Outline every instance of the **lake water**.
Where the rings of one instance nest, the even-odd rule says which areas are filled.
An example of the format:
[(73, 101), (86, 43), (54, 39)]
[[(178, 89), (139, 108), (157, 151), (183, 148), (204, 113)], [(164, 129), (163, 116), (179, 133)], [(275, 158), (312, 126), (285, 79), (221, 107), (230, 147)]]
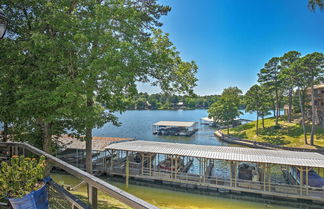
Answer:
[[(118, 115), (119, 119), (122, 124), (119, 128), (110, 124), (105, 124), (102, 128), (93, 130), (93, 136), (116, 137), (121, 137), (134, 138), (142, 140), (169, 142), (222, 146), (226, 145), (231, 146), (214, 137), (214, 133), (215, 129), (205, 125), (198, 125), (198, 131), (190, 137), (172, 136), (159, 136), (152, 133), (153, 124), (159, 121), (194, 121), (199, 122), (200, 118), (207, 117), (207, 110), (198, 110), (130, 110)], [(236, 200), (215, 195), (211, 196), (205, 195), (198, 195), (185, 192), (177, 192), (159, 188), (154, 188), (143, 186), (130, 185), (128, 189), (129, 192), (159, 206), (167, 206), (164, 208), (269, 208), (284, 208), (282, 204), (277, 204), (276, 201), (269, 202), (265, 204), (261, 198), (259, 198), (260, 203), (250, 201)], [(224, 172), (228, 170), (226, 162), (222, 162), (216, 175), (228, 176), (229, 174)], [(240, 118), (251, 120), (256, 120), (256, 113), (244, 113)], [(195, 174), (198, 170), (198, 164), (195, 162), (189, 172)], [(125, 189), (123, 184), (109, 181), (121, 188)]]
[[(162, 209), (215, 209), (213, 208), (222, 209), (266, 209), (270, 208), (275, 209), (292, 209), (296, 208), (305, 209), (323, 209), (323, 207), (319, 205), (308, 204), (295, 201), (282, 201), (266, 199), (255, 196), (242, 196), (231, 194), (223, 194), (205, 195), (188, 192), (175, 191), (171, 189), (160, 188), (156, 186), (143, 186), (132, 184), (131, 183), (127, 189), (124, 183), (112, 179), (102, 178), (111, 184), (120, 188), (148, 202), (157, 206)], [(71, 175), (58, 174), (51, 174), (52, 178), (58, 183), (62, 185), (77, 186), (81, 181)], [(107, 201), (107, 206), (110, 202), (109, 196), (99, 192), (99, 197), (97, 198), (101, 201)], [(84, 196), (86, 196), (86, 187), (84, 184), (75, 192)], [(111, 205), (110, 204), (111, 208), (116, 208)]]
[[(119, 119), (122, 124), (120, 127), (113, 126), (112, 124), (105, 124), (102, 128), (93, 130), (93, 136), (118, 137), (125, 137), (134, 138), (142, 140), (157, 141), (168, 142), (187, 143), (207, 145), (224, 145), (224, 143), (216, 138), (213, 134), (215, 130), (214, 128), (211, 128), (205, 125), (199, 125), (199, 130), (194, 135), (190, 137), (172, 136), (163, 136), (153, 135), (152, 130), (153, 124), (159, 121), (194, 121), (199, 122), (201, 118), (208, 116), (207, 110), (197, 109), (199, 110), (130, 110), (118, 115)], [(242, 118), (252, 120), (256, 119), (256, 113), (246, 113), (240, 117)]]

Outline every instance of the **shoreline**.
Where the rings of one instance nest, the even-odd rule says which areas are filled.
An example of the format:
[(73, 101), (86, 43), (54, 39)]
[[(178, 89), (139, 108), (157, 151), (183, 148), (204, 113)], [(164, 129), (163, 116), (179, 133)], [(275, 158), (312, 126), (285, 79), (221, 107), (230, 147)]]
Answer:
[(265, 149), (284, 150), (290, 151), (309, 152), (317, 152), (321, 154), (324, 154), (324, 149), (312, 149), (304, 148), (292, 147), (288, 147), (277, 145), (269, 144), (271, 143), (252, 141), (253, 140), (244, 139), (230, 135), (224, 134), (221, 130), (217, 130), (214, 132), (214, 136), (215, 136), (221, 140), (230, 144), (234, 144), (248, 147), (253, 148)]

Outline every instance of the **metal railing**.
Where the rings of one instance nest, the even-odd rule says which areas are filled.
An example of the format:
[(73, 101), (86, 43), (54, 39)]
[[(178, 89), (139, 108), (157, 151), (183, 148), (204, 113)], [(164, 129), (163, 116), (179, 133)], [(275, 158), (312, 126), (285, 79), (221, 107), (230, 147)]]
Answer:
[(49, 205), (51, 209), (65, 209), (69, 208), (76, 209), (92, 209), (88, 205), (83, 202), (67, 191), (61, 186), (56, 183), (52, 180), (47, 183), (47, 187), (49, 199)]
[(45, 156), (47, 161), (52, 165), (59, 168), (85, 182), (89, 185), (90, 189), (89, 188), (88, 198), (92, 208), (97, 208), (97, 190), (101, 191), (116, 199), (132, 208), (145, 209), (156, 209), (159, 208), (118, 188), (106, 182), (101, 179), (90, 174), (63, 161), (45, 152), (26, 143), (14, 142), (0, 142), (0, 151), (1, 147), (7, 149), (10, 154), (13, 155), (25, 154), (26, 150), (36, 155), (41, 156), (41, 155)]

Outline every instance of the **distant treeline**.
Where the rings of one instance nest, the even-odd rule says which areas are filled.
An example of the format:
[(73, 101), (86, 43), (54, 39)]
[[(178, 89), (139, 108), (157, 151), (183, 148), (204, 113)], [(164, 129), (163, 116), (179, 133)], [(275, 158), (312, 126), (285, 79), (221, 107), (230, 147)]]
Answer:
[(185, 109), (206, 109), (213, 103), (217, 101), (220, 96), (218, 95), (213, 95), (201, 96), (195, 95), (191, 96), (171, 95), (161, 94), (157, 94), (139, 93), (130, 104), (127, 109), (137, 109), (141, 110), (146, 109), (160, 110)]
[[(150, 109), (156, 110), (189, 109), (208, 109), (210, 105), (217, 101), (220, 97), (220, 95), (209, 95), (203, 96), (195, 95), (187, 96), (175, 95), (157, 94), (139, 93), (129, 105), (127, 109), (135, 109), (139, 110)], [(244, 108), (243, 96), (242, 97), (242, 101), (239, 108)]]

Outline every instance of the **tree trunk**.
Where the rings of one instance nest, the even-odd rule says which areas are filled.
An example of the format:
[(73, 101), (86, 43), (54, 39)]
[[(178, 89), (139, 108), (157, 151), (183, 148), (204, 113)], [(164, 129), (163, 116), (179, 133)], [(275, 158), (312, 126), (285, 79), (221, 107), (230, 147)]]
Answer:
[(299, 95), (299, 102), (302, 118), (302, 124), (304, 136), (304, 143), (307, 144), (308, 144), (306, 132), (305, 123), (305, 118), (303, 105), (302, 100), (301, 91), (302, 90), (298, 89)]
[(258, 136), (259, 135), (258, 130), (259, 114), (258, 110), (257, 112), (257, 116), (256, 125), (256, 135)]
[[(92, 174), (93, 171), (92, 166), (92, 127), (86, 127), (86, 133), (85, 137), (86, 145), (86, 170), (88, 173)], [(87, 107), (92, 107), (93, 105), (93, 100), (91, 96), (88, 96), (87, 99)]]
[[(86, 172), (90, 173), (91, 175), (93, 172), (92, 153), (92, 127), (88, 125), (87, 124), (85, 132), (86, 150)], [(93, 198), (96, 198), (96, 193), (93, 193), (93, 189), (95, 191), (97, 190), (90, 185), (91, 184), (87, 184), (87, 188), (88, 200), (92, 205)], [(91, 108), (93, 105), (94, 104), (92, 95), (87, 95), (87, 107)], [(94, 208), (96, 208), (95, 206)]]
[(92, 168), (92, 128), (88, 128), (87, 126), (86, 130), (86, 134), (85, 138), (86, 144), (86, 172), (90, 173), (91, 175), (93, 171)]
[(265, 128), (264, 123), (264, 114), (262, 114), (262, 128), (264, 129)]
[(44, 139), (43, 146), (43, 150), (48, 153), (51, 154), (52, 152), (52, 145), (51, 147), (52, 143), (52, 137), (51, 128), (52, 124), (48, 122), (43, 122), (43, 141)]
[[(51, 154), (52, 154), (52, 131), (51, 133), (52, 124), (48, 122), (43, 122), (43, 131), (42, 129), (43, 135), (43, 150), (48, 153)], [(49, 163), (48, 163), (45, 170), (45, 175), (48, 176), (49, 176), (51, 171), (53, 167), (53, 165)]]
[(289, 96), (288, 103), (288, 122), (291, 123), (292, 119), (292, 96), (293, 92), (291, 88), (289, 91), (289, 95), (287, 96)]
[(276, 117), (276, 108), (275, 101), (273, 101), (273, 117)]
[(228, 122), (227, 127), (227, 133), (229, 136), (229, 128), (230, 124)]
[(4, 129), (2, 135), (3, 133), (3, 141), (6, 142), (8, 141), (8, 123), (6, 122), (4, 122)]
[(279, 111), (278, 112), (279, 108), (279, 102), (278, 89), (276, 88), (275, 92), (276, 96), (275, 94), (276, 99), (275, 97), (276, 101), (276, 109), (277, 113), (276, 111), (276, 116), (275, 125), (278, 126), (279, 125), (278, 121)]
[(315, 127), (315, 116), (316, 112), (315, 108), (314, 93), (314, 86), (313, 81), (312, 79), (311, 86), (311, 96), (312, 112), (312, 124), (311, 129), (310, 144), (313, 145), (314, 145), (314, 141)]

